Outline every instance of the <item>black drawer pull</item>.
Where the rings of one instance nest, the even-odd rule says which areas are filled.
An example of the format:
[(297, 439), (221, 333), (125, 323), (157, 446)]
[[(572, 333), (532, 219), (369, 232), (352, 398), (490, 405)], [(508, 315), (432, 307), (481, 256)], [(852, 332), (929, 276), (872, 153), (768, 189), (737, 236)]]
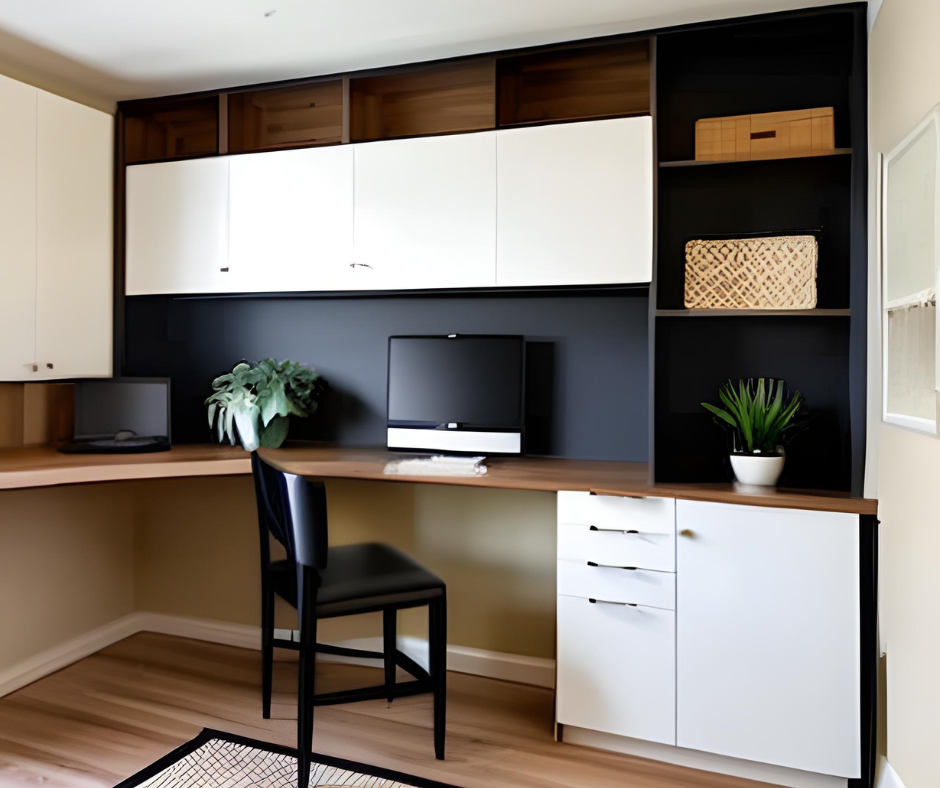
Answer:
[(616, 602), (605, 600), (601, 600), (590, 598), (587, 600), (592, 604), (604, 604), (624, 606), (637, 607), (637, 603), (626, 603)]
[(637, 530), (632, 529), (628, 530), (623, 529), (603, 528), (599, 528), (594, 525), (589, 526), (589, 531), (600, 532), (611, 532), (627, 534), (638, 534), (641, 533)]
[(606, 568), (610, 568), (631, 571), (636, 571), (638, 567), (625, 566), (621, 566), (601, 564), (595, 563), (597, 562), (588, 561), (587, 564), (589, 567)]

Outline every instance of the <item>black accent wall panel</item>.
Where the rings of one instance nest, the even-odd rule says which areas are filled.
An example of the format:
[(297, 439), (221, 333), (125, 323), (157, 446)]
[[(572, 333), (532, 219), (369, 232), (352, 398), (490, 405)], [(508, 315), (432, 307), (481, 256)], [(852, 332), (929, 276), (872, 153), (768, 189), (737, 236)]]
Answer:
[(291, 358), (314, 366), (331, 384), (317, 416), (292, 431), (292, 436), (358, 446), (377, 446), (385, 444), (387, 340), (391, 335), (466, 333), (523, 334), (527, 341), (526, 393), (528, 453), (583, 459), (646, 461), (648, 453), (648, 297), (631, 292), (530, 295), (292, 299), (282, 298), (177, 299), (140, 297), (127, 299), (123, 374), (172, 377), (172, 428), (175, 442), (204, 442), (210, 437), (203, 401), (210, 392), (211, 380), (242, 359)]

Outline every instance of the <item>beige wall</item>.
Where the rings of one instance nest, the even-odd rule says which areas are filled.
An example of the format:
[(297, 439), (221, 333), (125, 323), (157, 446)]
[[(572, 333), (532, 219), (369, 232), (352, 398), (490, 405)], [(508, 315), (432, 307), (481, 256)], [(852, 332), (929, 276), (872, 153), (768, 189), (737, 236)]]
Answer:
[[(337, 480), (327, 483), (331, 544), (376, 541), (397, 545), (440, 575), (448, 585), (450, 644), (542, 657), (553, 657), (555, 576), (555, 501), (554, 494)], [(135, 608), (139, 610), (257, 625), (260, 619), (257, 521), (251, 481), (245, 477), (153, 481), (137, 487), (139, 496), (135, 548)], [(321, 624), (322, 641), (381, 635), (381, 624), (377, 615), (327, 621)], [(401, 614), (400, 633), (426, 636), (426, 611), (416, 610)], [(277, 611), (278, 624), (285, 627), (295, 624), (291, 609), (282, 605)]]
[[(877, 328), (881, 322), (876, 298), (872, 299), (871, 319), (873, 328), (871, 405), (875, 429), (870, 434), (870, 452), (877, 488), (882, 522), (881, 577), (881, 616), (882, 642), (886, 644), (887, 756), (907, 788), (932, 788), (940, 783), (940, 761), (936, 760), (935, 743), (940, 734), (940, 673), (937, 669), (937, 656), (940, 652), (940, 576), (935, 559), (940, 553), (940, 441), (880, 424), (880, 360)], [(890, 151), (940, 99), (940, 49), (937, 44), (937, 32), (940, 28), (940, 3), (935, 0), (885, 0), (872, 31), (870, 50), (871, 149), (873, 157)], [(872, 248), (872, 260), (875, 267), (877, 248)]]
[(51, 490), (6, 491), (0, 495), (0, 672), (25, 659), (129, 613), (133, 610), (134, 485), (109, 484), (81, 486)]

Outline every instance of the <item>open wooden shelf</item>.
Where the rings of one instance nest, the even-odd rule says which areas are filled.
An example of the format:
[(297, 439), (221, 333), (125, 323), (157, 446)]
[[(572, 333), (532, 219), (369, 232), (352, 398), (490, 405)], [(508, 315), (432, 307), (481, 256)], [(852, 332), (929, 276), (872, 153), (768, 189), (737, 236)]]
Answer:
[(342, 79), (289, 88), (261, 90), (229, 94), (228, 99), (228, 136), (229, 152), (233, 153), (339, 143), (343, 140), (344, 94)]
[(611, 45), (587, 47), (516, 56), (500, 59), (497, 67), (499, 91), (499, 126), (512, 126), (543, 122), (648, 114), (650, 110), (650, 49), (648, 39)]
[(218, 153), (219, 103), (216, 95), (206, 98), (168, 101), (148, 104), (137, 109), (125, 110), (123, 118), (125, 163), (131, 164), (140, 162), (210, 155)]
[(486, 59), (454, 63), (350, 80), (350, 121), (352, 142), (489, 129), (495, 128), (496, 110), (495, 61)]
[(764, 309), (656, 309), (655, 317), (796, 317), (812, 318), (829, 317), (850, 317), (850, 309), (796, 309), (786, 310)]
[(659, 167), (664, 168), (687, 167), (693, 167), (713, 165), (748, 164), (762, 162), (814, 158), (820, 158), (832, 156), (852, 155), (852, 148), (837, 148), (832, 151), (824, 153), (808, 153), (802, 156), (793, 156), (782, 158), (757, 159), (726, 161), (704, 161), (694, 160), (660, 161)]

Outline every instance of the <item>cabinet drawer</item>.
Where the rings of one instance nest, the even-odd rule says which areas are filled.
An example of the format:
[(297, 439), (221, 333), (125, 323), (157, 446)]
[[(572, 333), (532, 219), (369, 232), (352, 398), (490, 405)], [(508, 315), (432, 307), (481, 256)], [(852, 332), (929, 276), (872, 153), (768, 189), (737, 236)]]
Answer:
[(561, 492), (558, 496), (558, 558), (602, 564), (671, 572), (675, 572), (675, 501), (671, 499), (636, 499), (605, 496), (592, 496), (587, 493)]
[(675, 745), (675, 612), (650, 607), (591, 602), (582, 598), (559, 596), (557, 602), (558, 642), (557, 693), (557, 720), (562, 723), (608, 733)]
[(557, 593), (562, 595), (641, 605), (675, 611), (675, 577), (673, 573), (615, 566), (583, 561), (558, 560)]

